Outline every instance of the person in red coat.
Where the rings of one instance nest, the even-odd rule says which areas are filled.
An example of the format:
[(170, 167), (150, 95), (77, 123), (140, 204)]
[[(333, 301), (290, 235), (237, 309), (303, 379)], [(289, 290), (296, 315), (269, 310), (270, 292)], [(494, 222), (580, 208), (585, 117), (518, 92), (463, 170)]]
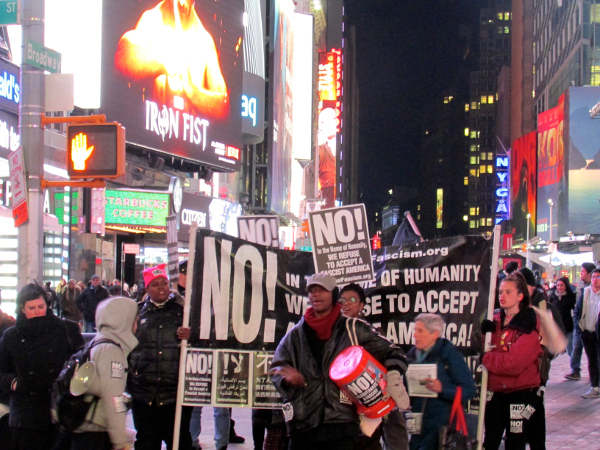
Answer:
[(530, 299), (526, 281), (520, 273), (513, 273), (503, 279), (499, 291), (500, 309), (495, 311), (493, 321), (483, 321), (482, 332), (492, 332), (491, 349), (484, 354), (483, 364), (489, 372), (488, 385), (488, 398), (485, 414), (485, 433), (484, 446), (486, 450), (498, 449), (505, 430), (507, 434), (505, 446), (506, 450), (525, 449), (528, 431), (531, 424), (530, 419), (536, 409), (541, 408), (543, 398), (540, 389), (541, 382), (539, 364), (542, 353), (539, 332), (539, 322), (534, 310), (530, 306)]

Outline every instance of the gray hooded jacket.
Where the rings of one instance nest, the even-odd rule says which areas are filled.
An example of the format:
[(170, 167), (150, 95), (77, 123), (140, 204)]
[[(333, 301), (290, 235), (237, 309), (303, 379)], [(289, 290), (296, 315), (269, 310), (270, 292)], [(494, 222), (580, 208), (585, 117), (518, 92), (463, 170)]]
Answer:
[(138, 342), (133, 333), (133, 325), (138, 313), (137, 303), (133, 300), (123, 297), (114, 297), (101, 302), (98, 306), (95, 319), (98, 330), (98, 335), (96, 339), (107, 338), (119, 343), (121, 348), (110, 343), (99, 344), (91, 350), (91, 360), (95, 363), (97, 376), (87, 393), (99, 396), (99, 401), (95, 409), (88, 414), (87, 421), (76, 431), (83, 432), (108, 432), (113, 448), (122, 448), (132, 441), (126, 431), (126, 409), (123, 395), (126, 386), (127, 374), (127, 358), (130, 352), (137, 346)]

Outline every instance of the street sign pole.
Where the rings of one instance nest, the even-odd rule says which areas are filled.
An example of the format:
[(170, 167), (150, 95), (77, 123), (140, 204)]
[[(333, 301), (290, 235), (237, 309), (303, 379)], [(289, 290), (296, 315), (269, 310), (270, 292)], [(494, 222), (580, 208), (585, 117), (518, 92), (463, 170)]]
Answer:
[[(43, 191), (41, 187), (41, 180), (43, 175), (44, 145), (43, 129), (41, 125), (41, 117), (44, 113), (45, 108), (44, 71), (24, 63), (21, 70), (21, 78), (22, 94), (19, 110), (19, 124), (28, 190), (28, 202), (29, 216), (28, 221), (18, 228), (18, 262), (17, 289), (21, 288), (34, 279), (41, 285), (43, 281)], [(44, 25), (45, 9), (44, 0), (22, 0), (22, 42), (29, 40), (44, 44)], [(24, 45), (22, 59), (26, 60), (26, 49)]]

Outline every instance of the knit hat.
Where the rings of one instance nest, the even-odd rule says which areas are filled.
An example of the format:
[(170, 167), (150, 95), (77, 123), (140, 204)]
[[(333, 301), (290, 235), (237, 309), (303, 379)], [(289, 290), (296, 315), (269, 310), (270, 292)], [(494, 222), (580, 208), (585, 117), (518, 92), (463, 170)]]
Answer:
[(526, 266), (518, 270), (523, 276), (528, 286), (532, 286), (535, 287), (536, 285), (536, 281), (534, 273), (528, 268)]
[(166, 270), (166, 264), (163, 263), (155, 267), (150, 268), (143, 270), (144, 284), (146, 289), (152, 281), (158, 278), (164, 278), (169, 280)]
[(308, 291), (312, 285), (318, 285), (331, 292), (336, 288), (337, 284), (335, 279), (325, 272), (321, 272), (308, 277), (306, 290)]
[(588, 262), (586, 262), (581, 265), (585, 270), (586, 270), (588, 274), (595, 270), (596, 268), (595, 264)]

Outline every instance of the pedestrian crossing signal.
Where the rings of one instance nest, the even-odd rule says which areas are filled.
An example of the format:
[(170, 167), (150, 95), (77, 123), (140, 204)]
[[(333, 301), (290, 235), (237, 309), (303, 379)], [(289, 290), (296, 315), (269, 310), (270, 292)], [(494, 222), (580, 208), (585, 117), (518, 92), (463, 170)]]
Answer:
[(69, 125), (67, 129), (67, 171), (71, 179), (110, 178), (117, 178), (125, 174), (125, 128), (118, 123), (78, 124)]

